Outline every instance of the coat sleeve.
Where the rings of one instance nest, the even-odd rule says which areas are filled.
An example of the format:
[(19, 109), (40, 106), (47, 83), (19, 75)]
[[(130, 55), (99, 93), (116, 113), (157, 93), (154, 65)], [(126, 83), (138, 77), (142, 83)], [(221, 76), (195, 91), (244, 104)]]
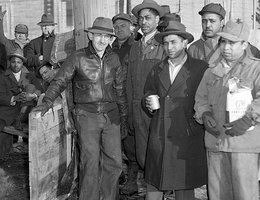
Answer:
[(259, 123), (260, 121), (260, 72), (257, 76), (256, 74), (256, 79), (254, 80), (253, 93), (253, 100), (251, 104), (248, 107), (246, 111), (246, 113), (250, 118), (254, 120), (255, 123)]
[(9, 90), (8, 89), (7, 84), (8, 84), (4, 76), (0, 76), (0, 106), (10, 106), (10, 104), (12, 96), (14, 96), (12, 92)]
[(210, 74), (210, 69), (207, 69), (205, 72), (203, 77), (200, 83), (196, 92), (195, 99), (195, 103), (194, 107), (195, 113), (195, 118), (197, 121), (198, 122), (202, 124), (203, 123), (201, 117), (202, 119), (202, 114), (207, 111), (211, 111), (208, 101), (208, 89), (207, 84), (208, 86), (208, 81)]
[(155, 75), (158, 74), (155, 69), (154, 67), (149, 73), (146, 80), (144, 88), (144, 95), (141, 102), (142, 103), (142, 107), (145, 112), (149, 115), (153, 114), (155, 113), (151, 113), (147, 108), (146, 105), (145, 101), (146, 103), (146, 97), (150, 96), (151, 95), (159, 95), (157, 89), (157, 88), (155, 84), (156, 84), (156, 79)]
[(40, 63), (39, 62), (39, 58), (40, 54), (37, 54), (35, 49), (36, 47), (35, 48), (35, 43), (37, 42), (36, 40), (32, 40), (28, 45), (28, 47), (26, 49), (25, 55), (27, 59), (27, 63), (26, 63), (29, 68), (33, 68), (38, 67)]
[(0, 19), (0, 41), (2, 44), (6, 46), (7, 45), (9, 44), (6, 44), (10, 42), (9, 39), (8, 40), (4, 34), (3, 23), (3, 19)]
[(47, 90), (44, 98), (43, 101), (44, 102), (46, 103), (51, 107), (56, 98), (64, 91), (73, 78), (78, 64), (78, 60), (76, 55), (74, 54), (72, 54), (72, 55), (68, 57), (62, 65), (61, 67), (54, 78), (51, 82)]
[(117, 55), (115, 53), (116, 59), (117, 57), (116, 62), (117, 68), (116, 73), (115, 86), (117, 98), (117, 102), (119, 110), (121, 121), (121, 123), (125, 123), (127, 122), (128, 114), (128, 107), (126, 91), (126, 84), (127, 72), (127, 68), (124, 64), (124, 66), (122, 66)]

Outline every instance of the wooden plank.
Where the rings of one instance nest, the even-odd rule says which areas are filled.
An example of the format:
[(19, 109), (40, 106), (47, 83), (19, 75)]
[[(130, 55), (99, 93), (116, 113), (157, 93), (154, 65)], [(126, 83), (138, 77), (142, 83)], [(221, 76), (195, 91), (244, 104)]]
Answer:
[(65, 126), (65, 122), (61, 103), (50, 109), (42, 118), (39, 113), (30, 113), (29, 118), (29, 172), (30, 194), (30, 198), (34, 200), (49, 200), (56, 199), (61, 180), (66, 170), (68, 163), (69, 156), (67, 151), (70, 150), (69, 153), (70, 155), (71, 153), (70, 147), (71, 143), (67, 142), (68, 138)]
[(15, 129), (13, 126), (5, 126), (3, 130), (3, 132), (13, 135), (22, 136), (20, 137), (28, 138), (28, 136), (26, 132)]

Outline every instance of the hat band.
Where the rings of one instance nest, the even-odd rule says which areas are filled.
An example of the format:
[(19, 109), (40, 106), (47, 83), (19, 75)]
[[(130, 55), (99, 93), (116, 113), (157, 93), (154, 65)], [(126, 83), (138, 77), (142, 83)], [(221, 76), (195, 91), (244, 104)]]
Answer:
[(165, 32), (172, 31), (180, 31), (182, 30), (176, 29), (165, 29)]
[(97, 26), (93, 26), (92, 29), (97, 29), (103, 31), (107, 31), (113, 33), (113, 29), (111, 29), (103, 27)]

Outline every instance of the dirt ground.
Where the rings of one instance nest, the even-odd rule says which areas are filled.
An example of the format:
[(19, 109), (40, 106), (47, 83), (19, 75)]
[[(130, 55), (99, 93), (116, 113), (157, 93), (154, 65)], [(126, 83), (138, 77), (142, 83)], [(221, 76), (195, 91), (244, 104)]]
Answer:
[[(29, 189), (29, 166), (28, 153), (20, 153), (12, 152), (7, 155), (4, 158), (0, 159), (0, 200), (28, 200), (30, 199), (29, 194), (30, 194)], [(120, 200), (144, 200), (145, 196), (145, 188), (142, 182), (142, 176), (140, 172), (139, 174), (138, 184), (139, 190), (139, 194), (130, 197), (128, 196), (120, 196)], [(195, 195), (198, 200), (205, 200), (207, 199), (205, 186), (195, 190)], [(76, 190), (66, 200), (77, 200), (76, 195)], [(165, 200), (174, 200), (174, 196), (175, 195), (171, 194), (167, 196), (166, 195)]]

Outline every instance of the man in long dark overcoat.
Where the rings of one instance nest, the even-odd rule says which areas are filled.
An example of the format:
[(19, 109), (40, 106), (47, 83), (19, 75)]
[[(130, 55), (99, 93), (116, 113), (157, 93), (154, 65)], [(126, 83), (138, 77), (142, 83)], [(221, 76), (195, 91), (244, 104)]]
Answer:
[[(148, 184), (147, 189), (147, 200), (161, 200), (163, 197), (163, 191), (174, 190), (176, 200), (194, 200), (194, 189), (206, 184), (207, 174), (206, 155), (203, 140), (203, 127), (196, 122), (193, 117), (195, 113), (193, 109), (195, 92), (207, 67), (207, 63), (203, 61), (191, 58), (186, 52), (187, 44), (193, 41), (193, 36), (185, 30), (185, 25), (171, 20), (164, 31), (155, 35), (155, 39), (162, 44), (165, 52), (168, 56), (160, 63), (154, 66), (147, 78), (144, 90), (145, 95), (142, 101), (144, 109), (152, 116), (145, 168), (145, 180)], [(159, 98), (160, 108), (155, 111), (149, 95), (155, 95)]]

